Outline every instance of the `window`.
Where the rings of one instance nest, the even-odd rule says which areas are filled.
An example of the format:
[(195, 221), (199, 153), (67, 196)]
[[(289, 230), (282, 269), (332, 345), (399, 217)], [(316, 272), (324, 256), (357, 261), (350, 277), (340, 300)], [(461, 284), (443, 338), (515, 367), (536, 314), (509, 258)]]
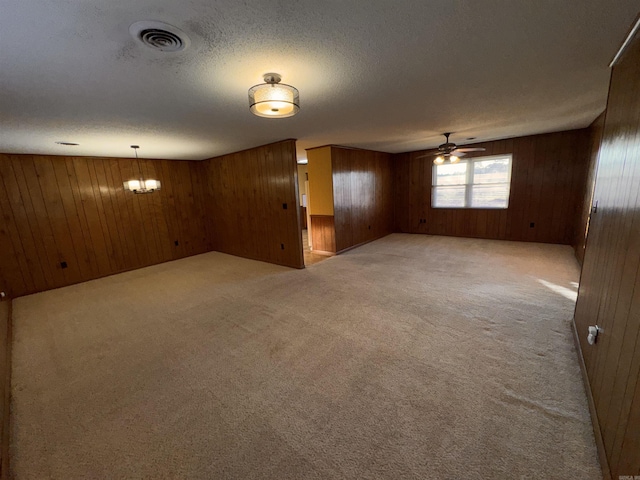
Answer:
[(508, 205), (510, 189), (512, 155), (499, 155), (501, 156), (479, 157), (461, 161), (455, 164), (433, 165), (432, 208), (485, 208), (506, 209)]

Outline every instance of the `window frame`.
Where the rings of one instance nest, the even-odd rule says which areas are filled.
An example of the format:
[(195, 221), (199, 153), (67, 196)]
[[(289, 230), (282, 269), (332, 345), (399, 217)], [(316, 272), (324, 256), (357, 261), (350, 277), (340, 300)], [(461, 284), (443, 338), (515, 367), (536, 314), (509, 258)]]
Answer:
[[(464, 186), (465, 190), (464, 200), (466, 205), (453, 207), (449, 206), (435, 206), (435, 196), (437, 191), (436, 187), (444, 185), (437, 185), (437, 169), (438, 165), (432, 164), (432, 175), (431, 196), (430, 200), (432, 209), (463, 209), (486, 210), (505, 210), (509, 208), (511, 192), (512, 169), (513, 163), (513, 153), (506, 153), (495, 155), (461, 158), (457, 164), (468, 163), (465, 174), (465, 184), (447, 185), (450, 186)], [(491, 183), (473, 183), (473, 179), (475, 170), (475, 163), (489, 160), (506, 158), (509, 157), (508, 178), (507, 182)], [(484, 185), (502, 185), (506, 183), (508, 186), (508, 194), (506, 200), (506, 205), (503, 207), (476, 207), (472, 206), (472, 187)]]

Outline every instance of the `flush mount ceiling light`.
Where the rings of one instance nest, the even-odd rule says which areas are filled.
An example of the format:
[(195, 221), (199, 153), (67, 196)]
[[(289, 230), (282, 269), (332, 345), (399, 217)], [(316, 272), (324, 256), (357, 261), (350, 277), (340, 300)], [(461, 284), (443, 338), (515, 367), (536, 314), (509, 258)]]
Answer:
[(124, 189), (130, 191), (136, 194), (143, 194), (152, 193), (161, 189), (161, 182), (157, 180), (153, 179), (144, 179), (142, 175), (142, 171), (137, 153), (137, 149), (140, 148), (138, 145), (131, 145), (131, 148), (135, 150), (136, 159), (141, 175), (139, 180), (130, 180), (123, 183)]
[(140, 21), (131, 25), (129, 29), (131, 35), (146, 46), (153, 49), (163, 52), (177, 52), (183, 50), (189, 46), (190, 42), (189, 37), (178, 28), (162, 22), (152, 21)]
[(282, 77), (278, 74), (272, 73), (264, 74), (264, 79), (265, 83), (256, 85), (250, 88), (248, 92), (250, 108), (251, 112), (257, 116), (269, 118), (283, 118), (295, 115), (300, 110), (299, 93), (295, 87), (280, 83)]

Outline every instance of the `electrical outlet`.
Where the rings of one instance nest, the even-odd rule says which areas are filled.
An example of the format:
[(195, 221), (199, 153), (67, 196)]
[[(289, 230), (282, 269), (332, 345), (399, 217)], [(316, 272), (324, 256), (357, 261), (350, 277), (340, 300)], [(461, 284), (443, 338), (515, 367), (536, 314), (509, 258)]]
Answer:
[(68, 266), (67, 262), (66, 261), (62, 261), (61, 263), (60, 261), (60, 266), (62, 269), (66, 269)]

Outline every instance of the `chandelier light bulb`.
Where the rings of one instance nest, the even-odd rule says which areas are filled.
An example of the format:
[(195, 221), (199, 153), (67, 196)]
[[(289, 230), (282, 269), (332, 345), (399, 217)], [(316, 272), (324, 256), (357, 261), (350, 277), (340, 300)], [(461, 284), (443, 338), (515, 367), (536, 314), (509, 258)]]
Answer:
[[(130, 191), (135, 194), (141, 194), (152, 193), (161, 189), (161, 181), (154, 179), (145, 179), (141, 176), (139, 180), (135, 179), (130, 180), (123, 182), (123, 186), (125, 190)], [(131, 147), (135, 152), (135, 156), (140, 172), (142, 172), (140, 165), (140, 161), (138, 157), (137, 150), (140, 147), (137, 145), (131, 145)]]

